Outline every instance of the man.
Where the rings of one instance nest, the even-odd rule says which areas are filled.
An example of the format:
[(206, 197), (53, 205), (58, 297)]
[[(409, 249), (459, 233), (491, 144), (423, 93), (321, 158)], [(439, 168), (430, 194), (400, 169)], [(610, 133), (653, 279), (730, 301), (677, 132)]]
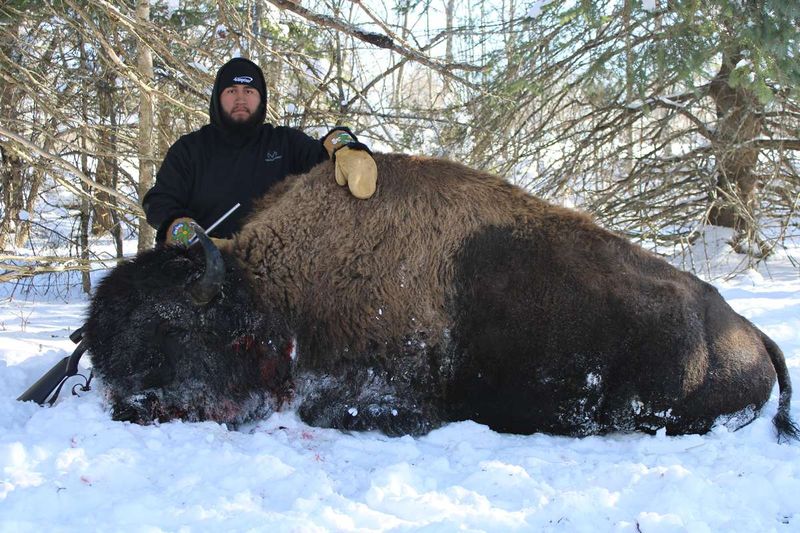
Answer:
[(330, 158), (335, 159), (335, 179), (339, 185), (347, 184), (352, 194), (361, 199), (369, 198), (376, 189), (377, 169), (368, 149), (346, 128), (334, 128), (321, 140), (314, 139), (296, 129), (265, 124), (266, 108), (266, 85), (262, 71), (255, 63), (243, 58), (234, 58), (220, 68), (217, 74), (209, 105), (210, 124), (182, 137), (170, 147), (157, 175), (155, 184), (143, 198), (143, 206), (149, 224), (157, 229), (156, 243), (187, 244), (195, 236), (190, 224), (193, 220), (206, 229), (238, 202), (242, 205), (210, 233), (215, 238), (229, 238), (236, 232), (251, 209), (253, 201), (267, 192), (272, 185), (289, 175), (305, 173), (317, 164)]

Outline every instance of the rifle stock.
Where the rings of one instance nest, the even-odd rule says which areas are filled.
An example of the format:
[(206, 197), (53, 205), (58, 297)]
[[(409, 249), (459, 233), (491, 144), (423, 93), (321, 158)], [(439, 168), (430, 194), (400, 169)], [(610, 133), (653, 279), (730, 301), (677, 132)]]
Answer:
[[(78, 363), (86, 348), (83, 338), (83, 327), (70, 334), (71, 341), (78, 343), (73, 353), (59, 361), (17, 399), (19, 401), (34, 401), (41, 406), (47, 403), (52, 405), (57, 398), (61, 388), (68, 378), (78, 375)], [(91, 374), (85, 384), (82, 390), (88, 390), (91, 379)], [(52, 393), (52, 398), (48, 400)]]

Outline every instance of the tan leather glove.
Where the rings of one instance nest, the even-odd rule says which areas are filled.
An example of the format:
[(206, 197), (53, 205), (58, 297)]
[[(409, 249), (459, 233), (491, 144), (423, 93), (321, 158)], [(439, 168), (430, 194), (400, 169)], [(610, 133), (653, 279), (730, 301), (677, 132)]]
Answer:
[(368, 199), (375, 193), (377, 184), (377, 167), (374, 160), (365, 145), (359, 143), (349, 130), (341, 129), (334, 129), (326, 135), (323, 141), (324, 146), (335, 163), (335, 180), (341, 186), (347, 185), (352, 195), (360, 199)]
[(173, 221), (167, 229), (165, 237), (165, 243), (168, 245), (178, 245), (186, 247), (188, 246), (190, 241), (195, 237), (195, 232), (191, 224), (195, 222), (192, 218), (186, 217), (182, 217)]
[(377, 168), (374, 160), (370, 154), (366, 151), (345, 146), (337, 150), (335, 162), (335, 180), (341, 186), (347, 185), (352, 195), (360, 199), (368, 199), (375, 193), (377, 182)]

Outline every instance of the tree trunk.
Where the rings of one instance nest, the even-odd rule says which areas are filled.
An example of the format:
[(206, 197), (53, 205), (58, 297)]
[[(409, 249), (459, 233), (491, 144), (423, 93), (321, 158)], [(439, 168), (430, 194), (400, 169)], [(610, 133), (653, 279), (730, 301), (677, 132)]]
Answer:
[[(450, 64), (454, 63), (453, 41), (454, 37), (453, 33), (455, 8), (455, 0), (446, 0), (445, 10), (446, 22), (446, 26), (445, 30), (447, 34), (445, 45), (445, 58), (447, 63)], [(448, 96), (453, 89), (452, 86), (452, 80), (444, 75), (443, 80), (443, 94), (445, 105), (446, 105)]]
[[(152, 187), (154, 179), (153, 162), (153, 145), (152, 141), (153, 127), (153, 99), (150, 93), (142, 89), (140, 93), (139, 112), (139, 135), (138, 139), (139, 179), (137, 191), (140, 202), (148, 190)], [(138, 46), (137, 64), (138, 74), (146, 83), (151, 84), (154, 78), (152, 54), (150, 49), (144, 41), (139, 41)], [(139, 229), (138, 250), (142, 251), (152, 247), (154, 236), (154, 231), (148, 224), (145, 217), (139, 217)], [(141, 24), (146, 24), (150, 17), (150, 0), (137, 0), (136, 15), (137, 21)]]
[[(26, 165), (28, 172), (28, 180), (24, 185), (25, 199), (22, 208), (28, 214), (24, 219), (20, 219), (17, 214), (15, 243), (18, 248), (24, 246), (29, 239), (31, 228), (31, 220), (36, 218), (34, 211), (39, 195), (39, 191), (46, 177), (46, 169), (39, 165)], [(59, 43), (59, 39), (53, 38), (49, 43), (36, 69), (39, 72), (45, 72), (50, 68), (53, 56)], [(46, 152), (51, 152), (55, 143), (54, 137), (45, 136), (43, 147)], [(51, 116), (46, 131), (56, 131), (59, 123), (55, 116)], [(41, 117), (34, 118), (36, 122), (44, 123), (47, 111), (41, 110)], [(20, 194), (23, 190), (23, 186), (20, 182)]]
[(717, 116), (716, 147), (716, 166), (715, 170), (716, 188), (709, 216), (709, 222), (716, 225), (732, 228), (736, 231), (737, 239), (752, 233), (755, 228), (754, 211), (756, 200), (756, 190), (757, 176), (755, 170), (760, 151), (751, 141), (763, 132), (763, 121), (760, 114), (761, 106), (756, 97), (746, 88), (730, 86), (729, 79), (732, 69), (743, 56), (740, 49), (723, 55), (723, 62), (717, 75), (711, 83), (710, 94), (715, 103)]
[[(21, 159), (10, 146), (0, 145), (0, 187), (2, 191), (2, 217), (0, 221), (0, 249), (5, 249), (7, 237), (15, 231), (20, 212), (23, 208), (23, 164)], [(17, 116), (17, 104), (21, 96), (18, 87), (11, 83), (1, 83), (0, 88), (0, 124), (14, 132), (17, 128), (13, 125)], [(13, 57), (17, 55), (13, 38), (18, 32), (18, 26), (13, 26), (6, 32), (2, 34), (4, 38), (0, 42), (0, 52), (7, 57)]]
[[(110, 210), (113, 226), (111, 231), (115, 244), (117, 258), (122, 258), (124, 254), (123, 245), (123, 224), (124, 220), (117, 209)], [(118, 126), (116, 112), (112, 103), (112, 108), (109, 115), (110, 125), (110, 129), (109, 146), (113, 147), (113, 153), (117, 153), (118, 147), (118, 140), (117, 136)], [(120, 173), (118, 164), (116, 159), (112, 159), (112, 179), (111, 184), (114, 189), (118, 191)], [(114, 196), (109, 199), (113, 205), (117, 205), (117, 200)]]
[[(85, 265), (89, 258), (90, 245), (89, 238), (90, 218), (91, 206), (87, 195), (80, 198), (79, 233), (79, 239), (80, 257)], [(87, 269), (81, 269), (81, 275), (82, 289), (87, 295), (91, 293), (91, 282), (90, 271)], [(84, 171), (88, 171), (88, 166), (84, 166)], [(87, 159), (84, 155), (82, 159)]]
[[(277, 117), (281, 117), (284, 104), (281, 87), (283, 76), (283, 72), (282, 61), (278, 54), (270, 53), (270, 49), (277, 48), (274, 37), (270, 31), (260, 33), (262, 41), (266, 41), (260, 49), (261, 53), (259, 57), (259, 61), (266, 78), (267, 120), (271, 122)], [(268, 10), (275, 10), (279, 9), (270, 4), (266, 6), (260, 2), (258, 3), (259, 9), (256, 15), (260, 18), (265, 16), (264, 7)]]
[(15, 232), (18, 218), (22, 207), (20, 190), (22, 186), (22, 161), (12, 150), (0, 146), (0, 158), (2, 158), (2, 167), (0, 167), (0, 187), (2, 187), (2, 202), (3, 214), (0, 223), (0, 249), (5, 249), (7, 237)]
[[(26, 220), (17, 220), (16, 243), (16, 247), (23, 247), (30, 237), (30, 218), (34, 216), (35, 205), (39, 194), (39, 190), (45, 178), (45, 170), (41, 166), (37, 166), (32, 169), (32, 174), (25, 202), (24, 209), (28, 216)], [(53, 138), (48, 138), (44, 144), (44, 149), (50, 153), (54, 144)], [(53, 132), (55, 130), (57, 122), (54, 118), (49, 121)]]
[[(115, 79), (112, 71), (106, 65), (104, 75), (99, 78), (97, 83), (98, 105), (98, 111), (102, 123), (99, 127), (98, 140), (98, 156), (96, 176), (97, 183), (111, 187), (115, 181), (116, 161), (112, 154), (116, 153), (115, 133), (112, 129), (114, 110), (112, 93)], [(112, 211), (109, 205), (112, 201), (112, 197), (108, 194), (98, 190), (94, 195), (99, 201), (94, 206), (94, 217), (92, 223), (91, 233), (96, 236), (102, 233), (111, 231), (114, 226)]]
[[(625, 29), (625, 102), (629, 107), (633, 101), (633, 65), (634, 57), (632, 51), (632, 44), (633, 36), (631, 30), (631, 20), (632, 0), (625, 0), (623, 7), (623, 22)], [(625, 168), (626, 174), (630, 174), (633, 170), (634, 166), (634, 154), (633, 150), (634, 140), (633, 124), (628, 124), (625, 128), (625, 134), (626, 154)]]
[[(82, 173), (87, 176), (91, 176), (88, 159), (89, 146), (91, 143), (89, 126), (88, 103), (88, 91), (81, 91), (81, 113), (82, 125), (79, 138), (81, 153), (80, 160)], [(89, 260), (89, 233), (91, 213), (92, 208), (87, 195), (82, 195), (78, 199), (80, 203), (78, 245), (80, 258), (85, 262)], [(79, 42), (81, 67), (86, 74), (91, 75), (88, 63), (86, 50), (87, 46), (81, 37)], [(81, 278), (83, 291), (87, 294), (91, 294), (91, 280), (89, 270), (81, 270)], [(80, 183), (83, 190), (89, 192), (89, 186), (84, 183)]]

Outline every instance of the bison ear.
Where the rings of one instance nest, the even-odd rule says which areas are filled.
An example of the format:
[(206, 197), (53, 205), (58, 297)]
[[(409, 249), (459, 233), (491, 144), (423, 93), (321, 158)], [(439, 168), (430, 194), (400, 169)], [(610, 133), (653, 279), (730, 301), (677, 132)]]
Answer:
[(202, 276), (189, 286), (188, 290), (195, 304), (200, 305), (205, 305), (211, 301), (220, 291), (224, 282), (225, 272), (225, 265), (221, 253), (211, 240), (205, 233), (199, 225), (193, 224), (197, 237), (198, 241), (202, 247), (205, 260), (205, 268)]

